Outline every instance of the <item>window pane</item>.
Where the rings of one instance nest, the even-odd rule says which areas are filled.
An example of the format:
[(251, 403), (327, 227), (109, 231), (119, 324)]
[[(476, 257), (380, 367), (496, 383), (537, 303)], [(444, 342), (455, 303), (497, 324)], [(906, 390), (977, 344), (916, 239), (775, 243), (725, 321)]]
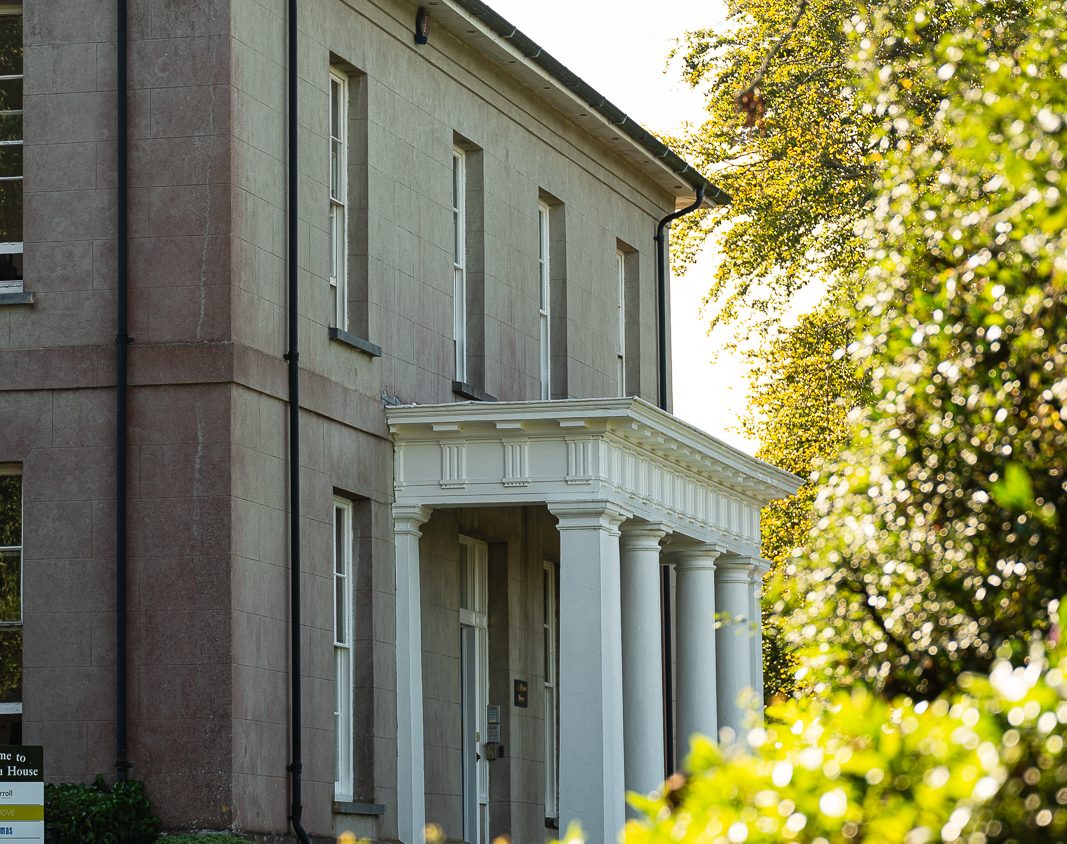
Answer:
[(22, 542), (21, 514), (22, 506), (21, 485), (22, 479), (20, 475), (0, 475), (0, 546), (21, 546)]
[(0, 141), (5, 141), (22, 140), (22, 112), (16, 111), (14, 112), (4, 112), (0, 113)]
[(331, 198), (339, 202), (343, 200), (341, 187), (343, 150), (341, 142), (337, 140), (331, 140), (331, 181), (330, 188)]
[(331, 91), (331, 116), (330, 114), (331, 135), (335, 138), (341, 138), (340, 125), (340, 116), (342, 104), (342, 93), (340, 83), (335, 79), (331, 79), (330, 85)]
[(0, 80), (0, 111), (22, 111), (23, 107), (23, 83), (22, 79), (7, 79), (5, 80)]
[(21, 622), (22, 618), (21, 597), (21, 551), (0, 551), (0, 622)]
[(334, 521), (335, 533), (334, 542), (335, 572), (339, 574), (345, 574), (344, 560), (345, 558), (345, 546), (344, 531), (345, 513), (344, 509), (337, 507), (334, 513)]
[(21, 714), (0, 714), (0, 744), (4, 745), (15, 746), (22, 744), (22, 735)]
[(0, 242), (15, 243), (22, 242), (23, 238), (22, 203), (22, 179), (11, 181), (0, 181)]
[(23, 257), (20, 251), (19, 253), (0, 253), (0, 283), (13, 281), (17, 281), (21, 282), (23, 278)]
[(22, 701), (22, 662), (23, 636), (21, 626), (10, 628), (0, 628), (0, 702), (7, 703)]
[(9, 15), (0, 15), (0, 75), (16, 75), (23, 73), (22, 17), (19, 13)]
[(454, 242), (454, 264), (461, 267), (463, 263), (462, 257), (463, 245), (463, 233), (460, 227), (460, 216), (458, 211), (453, 211)]
[(347, 642), (347, 634), (344, 602), (346, 581), (343, 577), (335, 577), (335, 642), (343, 644)]
[(461, 159), (457, 156), (453, 156), (453, 208), (458, 209), (461, 205), (460, 201), (461, 193), (461, 170), (462, 164)]
[(4, 177), (21, 176), (23, 172), (23, 146), (20, 144), (4, 144), (0, 146), (0, 177)]

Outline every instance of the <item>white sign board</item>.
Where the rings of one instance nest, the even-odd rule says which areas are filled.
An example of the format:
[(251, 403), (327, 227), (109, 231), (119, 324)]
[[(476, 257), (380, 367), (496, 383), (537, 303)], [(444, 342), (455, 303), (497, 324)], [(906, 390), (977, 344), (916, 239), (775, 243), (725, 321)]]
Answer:
[(0, 843), (17, 842), (24, 844), (44, 844), (44, 805), (43, 748), (38, 746), (0, 746)]

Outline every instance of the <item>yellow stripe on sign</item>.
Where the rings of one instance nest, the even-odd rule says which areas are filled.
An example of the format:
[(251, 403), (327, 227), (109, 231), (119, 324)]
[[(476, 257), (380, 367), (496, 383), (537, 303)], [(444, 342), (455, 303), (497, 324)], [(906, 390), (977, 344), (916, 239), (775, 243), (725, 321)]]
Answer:
[(43, 805), (9, 805), (7, 806), (0, 806), (0, 822), (5, 821), (44, 821), (44, 809)]

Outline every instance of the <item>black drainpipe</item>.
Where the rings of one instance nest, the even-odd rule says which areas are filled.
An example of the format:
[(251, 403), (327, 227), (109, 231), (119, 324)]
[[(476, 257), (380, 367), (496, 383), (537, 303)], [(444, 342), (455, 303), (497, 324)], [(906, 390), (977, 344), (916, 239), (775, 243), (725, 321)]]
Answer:
[(117, 326), (115, 342), (116, 352), (116, 441), (115, 467), (116, 489), (115, 549), (116, 559), (115, 577), (116, 693), (116, 754), (115, 767), (118, 781), (126, 781), (130, 766), (127, 748), (127, 528), (127, 394), (128, 372), (128, 311), (127, 154), (127, 0), (117, 0), (117, 99), (116, 103), (117, 131), (117, 211), (116, 232), (117, 254), (116, 305)]
[[(669, 225), (675, 220), (700, 208), (704, 200), (705, 186), (702, 182), (696, 186), (696, 196), (693, 204), (666, 216), (658, 222), (655, 238), (658, 318), (658, 387), (659, 407), (665, 412), (668, 408), (667, 336), (666, 313), (667, 286), (669, 275)], [(663, 637), (664, 721), (665, 743), (665, 771), (668, 776), (676, 767), (674, 748), (673, 685), (671, 618), (671, 567), (666, 565), (661, 568), (661, 594)]]
[(312, 844), (302, 824), (302, 693), (300, 589), (301, 560), (300, 525), (300, 458), (299, 445), (300, 423), (298, 332), (298, 202), (297, 114), (298, 98), (297, 47), (297, 0), (288, 0), (288, 191), (288, 349), (284, 357), (288, 364), (289, 437), (290, 582), (291, 664), (291, 762), (289, 766), (291, 794), (290, 822), (297, 837), (303, 844)]

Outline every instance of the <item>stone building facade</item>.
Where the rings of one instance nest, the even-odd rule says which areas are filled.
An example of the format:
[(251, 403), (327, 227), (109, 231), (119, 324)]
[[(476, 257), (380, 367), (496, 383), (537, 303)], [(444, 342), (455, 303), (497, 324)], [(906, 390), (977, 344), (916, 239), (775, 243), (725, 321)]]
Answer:
[[(287, 15), (284, 0), (128, 0), (127, 194), (119, 196), (115, 1), (27, 0), (0, 5), (0, 165), (0, 552), (4, 592), (0, 606), (0, 741), (44, 745), (49, 780), (78, 782), (116, 773), (116, 547), (128, 553), (126, 696), (130, 775), (144, 781), (165, 826), (282, 835), (288, 828), (291, 707), (287, 284), (290, 257), (299, 270), (303, 825), (319, 841), (348, 828), (379, 841), (420, 841), (423, 822), (437, 822), (452, 840), (540, 842), (573, 817), (604, 842), (622, 822), (624, 787), (652, 788), (662, 775), (665, 743), (682, 755), (689, 731), (739, 726), (736, 693), (758, 681), (759, 507), (796, 489), (796, 479), (735, 451), (659, 410), (655, 225), (707, 183), (650, 142), (623, 131), (610, 110), (473, 0), (299, 0), (297, 196), (287, 195)], [(125, 540), (116, 533), (116, 309), (120, 207), (126, 205), (130, 339)], [(677, 736), (664, 743), (661, 566), (677, 569), (669, 719)], [(289, 255), (286, 218), (291, 206), (298, 219), (297, 254)], [(714, 630), (713, 611), (735, 622)]]

